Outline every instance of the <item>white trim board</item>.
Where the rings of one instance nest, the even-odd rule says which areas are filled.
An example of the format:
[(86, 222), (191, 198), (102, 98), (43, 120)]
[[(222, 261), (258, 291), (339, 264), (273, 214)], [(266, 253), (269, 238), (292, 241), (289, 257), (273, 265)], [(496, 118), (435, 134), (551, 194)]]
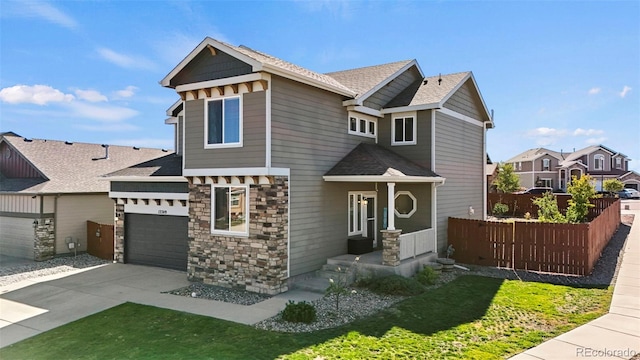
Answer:
[(186, 193), (167, 193), (145, 192), (109, 192), (109, 198), (134, 199), (155, 199), (178, 200), (188, 200), (190, 194)]
[(183, 169), (183, 176), (262, 176), (290, 176), (290, 168), (258, 167), (250, 167), (248, 168), (209, 168), (187, 169)]
[(447, 108), (438, 108), (440, 109), (436, 109), (436, 111), (448, 116), (467, 122), (474, 125), (484, 127), (484, 122), (481, 121), (470, 117)]
[(105, 180), (119, 182), (117, 181), (128, 182), (187, 182), (187, 179), (182, 176), (115, 176), (111, 177), (107, 177), (100, 180)]
[(127, 213), (146, 214), (162, 216), (189, 216), (188, 206), (171, 206), (135, 204), (124, 204), (124, 212)]
[(323, 176), (324, 181), (331, 182), (384, 182), (407, 183), (444, 183), (446, 179), (442, 177), (405, 176), (374, 175), (344, 175), (342, 176)]

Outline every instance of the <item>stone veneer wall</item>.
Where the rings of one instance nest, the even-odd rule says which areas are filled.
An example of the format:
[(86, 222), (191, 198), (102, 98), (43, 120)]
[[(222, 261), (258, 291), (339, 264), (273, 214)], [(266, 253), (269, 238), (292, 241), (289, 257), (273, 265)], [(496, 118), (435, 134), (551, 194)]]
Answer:
[(35, 225), (34, 246), (34, 260), (38, 261), (42, 261), (50, 259), (55, 255), (55, 222), (54, 218), (42, 218), (37, 220), (38, 224)]
[(125, 217), (124, 204), (115, 204), (115, 214), (116, 220), (114, 224), (115, 247), (114, 252), (114, 260), (120, 263), (124, 263), (124, 247), (125, 227), (124, 229), (125, 221)]
[(251, 184), (249, 188), (249, 236), (227, 236), (211, 233), (211, 184), (189, 184), (189, 251), (187, 271), (190, 280), (228, 287), (242, 288), (249, 291), (268, 294), (275, 294), (287, 291), (288, 242), (288, 218), (289, 196), (287, 177), (270, 177), (271, 184)]

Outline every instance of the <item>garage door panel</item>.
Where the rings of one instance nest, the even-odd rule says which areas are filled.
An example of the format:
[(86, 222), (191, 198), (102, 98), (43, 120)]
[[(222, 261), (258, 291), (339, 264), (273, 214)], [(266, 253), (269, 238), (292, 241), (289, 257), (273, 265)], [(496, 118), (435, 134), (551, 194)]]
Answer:
[(3, 255), (29, 259), (33, 260), (34, 252), (34, 232), (33, 223), (34, 219), (30, 218), (4, 217), (0, 217), (0, 253)]
[(125, 262), (130, 263), (168, 268), (186, 271), (188, 250), (187, 232), (188, 226), (188, 217), (151, 215), (147, 214), (126, 214), (125, 223)]

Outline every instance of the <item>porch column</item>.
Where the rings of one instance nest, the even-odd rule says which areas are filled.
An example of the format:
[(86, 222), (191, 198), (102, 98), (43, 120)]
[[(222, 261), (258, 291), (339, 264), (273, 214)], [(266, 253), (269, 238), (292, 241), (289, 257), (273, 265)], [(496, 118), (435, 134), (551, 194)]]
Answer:
[(395, 225), (394, 221), (395, 217), (395, 183), (387, 183), (388, 191), (388, 209), (387, 216), (388, 218), (387, 225), (388, 223), (387, 230), (395, 230)]

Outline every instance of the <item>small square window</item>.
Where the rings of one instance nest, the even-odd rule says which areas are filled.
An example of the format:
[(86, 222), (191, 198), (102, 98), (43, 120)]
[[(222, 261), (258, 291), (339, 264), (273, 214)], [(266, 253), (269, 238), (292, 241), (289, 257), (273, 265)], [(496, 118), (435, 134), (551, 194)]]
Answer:
[(241, 144), (241, 131), (242, 123), (240, 107), (240, 97), (231, 98), (207, 101), (206, 110), (206, 134), (205, 145)]
[(361, 136), (372, 138), (376, 138), (377, 118), (364, 115), (356, 116), (351, 116), (350, 112), (348, 119), (348, 133), (352, 135), (356, 135)]

